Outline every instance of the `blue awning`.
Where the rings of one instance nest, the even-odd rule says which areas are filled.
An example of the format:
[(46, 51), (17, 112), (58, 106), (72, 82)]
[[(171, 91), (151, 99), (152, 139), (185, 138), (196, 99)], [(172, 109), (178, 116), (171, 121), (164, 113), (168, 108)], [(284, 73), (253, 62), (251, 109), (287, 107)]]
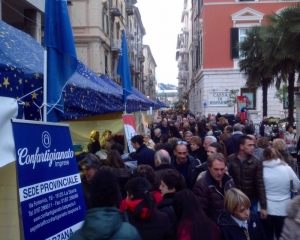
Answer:
[[(24, 110), (25, 119), (32, 120), (40, 120), (41, 116), (41, 112), (39, 108), (42, 104), (43, 100), (43, 83), (44, 51), (43, 47), (27, 34), (11, 26), (0, 20), (0, 37), (1, 41), (0, 48), (0, 74), (12, 75), (9, 79), (9, 91), (0, 91), (0, 96), (9, 96), (15, 98), (19, 98), (23, 97), (24, 107), (20, 104), (20, 117)], [(65, 113), (62, 120), (76, 119), (96, 115), (115, 112), (124, 111), (123, 96), (123, 88), (104, 75), (99, 77), (91, 70), (86, 67), (83, 63), (79, 62), (76, 72), (68, 82), (64, 91)], [(126, 112), (144, 111), (155, 105), (152, 100), (147, 99), (143, 94), (134, 89), (133, 94), (128, 97), (126, 108)]]

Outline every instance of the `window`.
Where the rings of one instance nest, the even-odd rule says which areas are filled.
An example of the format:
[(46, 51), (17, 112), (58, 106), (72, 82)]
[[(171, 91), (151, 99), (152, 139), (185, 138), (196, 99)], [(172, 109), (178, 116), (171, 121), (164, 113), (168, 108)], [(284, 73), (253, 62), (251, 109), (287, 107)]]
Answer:
[(103, 31), (107, 34), (109, 34), (109, 19), (108, 12), (106, 8), (103, 8), (102, 17), (102, 27)]
[(246, 37), (248, 32), (251, 31), (251, 28), (232, 28), (230, 29), (231, 43), (231, 59), (237, 59), (240, 57), (239, 50), (239, 44), (244, 41)]
[(239, 28), (239, 43), (242, 43), (245, 39), (247, 35), (249, 32), (250, 30), (251, 32), (251, 28)]
[(117, 27), (116, 32), (117, 37), (116, 35), (117, 39), (120, 39), (120, 35), (119, 37), (120, 33), (119, 35), (120, 31), (120, 27)]
[(108, 74), (109, 73), (108, 68), (108, 54), (109, 53), (105, 52), (105, 74)]
[(247, 98), (247, 109), (250, 110), (256, 110), (256, 90), (258, 89), (254, 88), (242, 88), (241, 90), (241, 94), (242, 96), (246, 96)]
[[(289, 103), (288, 98), (288, 94), (287, 89), (284, 93), (283, 98), (283, 107), (284, 109), (288, 109)], [(294, 108), (296, 108), (296, 96), (295, 92), (299, 92), (300, 87), (299, 89), (299, 87), (294, 87)]]

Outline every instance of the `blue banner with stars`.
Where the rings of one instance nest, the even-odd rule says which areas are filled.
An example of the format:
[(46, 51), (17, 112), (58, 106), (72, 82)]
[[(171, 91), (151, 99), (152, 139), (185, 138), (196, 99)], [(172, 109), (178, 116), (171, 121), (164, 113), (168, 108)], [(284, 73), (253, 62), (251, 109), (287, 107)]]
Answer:
[[(10, 97), (16, 99), (20, 99), (18, 119), (24, 117), (28, 120), (40, 120), (42, 115), (40, 109), (43, 102), (43, 47), (27, 34), (11, 26), (0, 20), (0, 35), (1, 39), (0, 50), (0, 96)], [(60, 120), (72, 120), (97, 115), (115, 112), (120, 112), (124, 111), (123, 96), (123, 88), (105, 75), (99, 76), (82, 63), (78, 61), (77, 70), (66, 85), (63, 96), (64, 106), (64, 114)], [(126, 111), (130, 113), (142, 110), (147, 111), (151, 106), (155, 109), (160, 109), (153, 102), (137, 90), (133, 88), (133, 94), (128, 96), (126, 106)]]

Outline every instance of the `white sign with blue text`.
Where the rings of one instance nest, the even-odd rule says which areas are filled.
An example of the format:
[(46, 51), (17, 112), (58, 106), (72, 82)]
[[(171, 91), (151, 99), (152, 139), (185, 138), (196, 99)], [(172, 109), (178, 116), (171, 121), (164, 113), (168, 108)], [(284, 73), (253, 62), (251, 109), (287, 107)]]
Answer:
[(77, 230), (82, 226), (85, 212), (85, 203), (83, 195), (80, 176), (79, 174), (68, 125), (64, 124), (44, 123), (34, 121), (12, 120), (14, 138), (16, 149), (16, 163), (18, 176), (19, 192), (19, 196), (22, 213), (22, 217), (24, 236), (26, 240), (38, 239), (55, 240), (67, 239)]

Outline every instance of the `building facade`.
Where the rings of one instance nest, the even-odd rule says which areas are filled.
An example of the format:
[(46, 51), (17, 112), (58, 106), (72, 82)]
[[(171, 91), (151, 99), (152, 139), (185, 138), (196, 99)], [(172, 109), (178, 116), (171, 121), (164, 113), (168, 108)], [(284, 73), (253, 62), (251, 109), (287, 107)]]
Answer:
[[(192, 37), (190, 44), (191, 66), (192, 72), (190, 78), (190, 83), (187, 90), (187, 94), (182, 94), (182, 100), (186, 102), (188, 106), (193, 112), (203, 114), (220, 112), (222, 114), (234, 112), (234, 106), (228, 107), (229, 90), (239, 90), (238, 94), (247, 96), (249, 100), (249, 105), (248, 110), (251, 115), (251, 119), (255, 122), (261, 121), (262, 117), (262, 92), (261, 88), (248, 88), (245, 84), (245, 78), (238, 68), (239, 58), (239, 53), (236, 45), (245, 38), (247, 32), (254, 26), (262, 25), (266, 23), (266, 16), (282, 9), (294, 3), (296, 1), (271, 1), (261, 0), (249, 1), (227, 0), (193, 0), (191, 10), (191, 29), (190, 33)], [(274, 98), (276, 91), (275, 87), (270, 87), (268, 93), (268, 116), (285, 118), (285, 109), (278, 99)]]
[(0, 19), (12, 26), (31, 35), (37, 42), (42, 43), (42, 35), (44, 19), (45, 0), (12, 0), (8, 1), (0, 1)]
[[(69, 6), (69, 12), (76, 46), (77, 58), (98, 75), (105, 74), (119, 84), (121, 84), (121, 80), (117, 73), (118, 61), (121, 48), (122, 30), (124, 29), (126, 33), (132, 82), (132, 86), (145, 94), (146, 93), (144, 84), (150, 84), (144, 81), (144, 62), (145, 60), (143, 42), (143, 38), (146, 33), (139, 10), (135, 5), (137, 0), (73, 0), (67, 2)], [(42, 43), (45, 5), (45, 0), (12, 0), (0, 2), (0, 9), (1, 19), (7, 23), (31, 35), (37, 42)], [(154, 73), (156, 65), (149, 46), (148, 47), (151, 58), (150, 62)], [(155, 93), (151, 87), (147, 89), (150, 91), (151, 98), (155, 99)], [(155, 78), (152, 83), (155, 90)]]
[(156, 78), (156, 74), (155, 70), (157, 66), (155, 60), (153, 56), (149, 45), (143, 45), (143, 54), (145, 58), (144, 66), (143, 71), (143, 89), (142, 91), (147, 97), (152, 99), (155, 100), (156, 96), (156, 84), (157, 86)]
[(187, 106), (188, 94), (189, 88), (191, 84), (191, 76), (192, 70), (191, 65), (192, 61), (191, 57), (193, 56), (189, 53), (192, 53), (191, 45), (192, 41), (191, 42), (192, 37), (191, 24), (191, 14), (190, 10), (191, 8), (190, 1), (184, 0), (183, 8), (182, 12), (181, 21), (181, 32), (177, 38), (177, 48), (176, 59), (178, 62), (178, 90), (179, 100), (183, 102), (185, 106)]
[(142, 22), (140, 13), (138, 8), (134, 6), (137, 0), (72, 0), (73, 6), (69, 9), (75, 40), (78, 59), (99, 75), (105, 74), (121, 85), (121, 80), (117, 73), (118, 63), (121, 48), (122, 30), (124, 29), (126, 33), (130, 66), (132, 82), (132, 86), (142, 92), (144, 88), (143, 84), (144, 64), (145, 58), (143, 54), (143, 38), (146, 32)]

